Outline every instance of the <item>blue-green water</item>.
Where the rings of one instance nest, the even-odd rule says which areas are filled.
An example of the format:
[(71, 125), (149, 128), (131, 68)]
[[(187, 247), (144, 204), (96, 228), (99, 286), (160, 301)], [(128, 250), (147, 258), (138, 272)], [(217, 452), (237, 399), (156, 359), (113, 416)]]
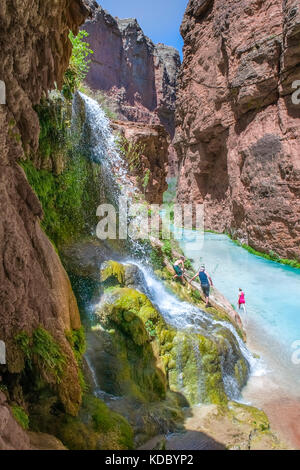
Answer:
[(282, 366), (288, 370), (294, 385), (300, 393), (300, 365), (293, 362), (292, 358), (296, 347), (300, 348), (294, 343), (300, 340), (300, 271), (259, 257), (249, 253), (231, 241), (227, 236), (209, 233), (202, 234), (198, 232), (185, 230), (185, 237), (180, 244), (186, 255), (193, 259), (196, 270), (203, 263), (213, 279), (216, 288), (225, 295), (230, 302), (237, 307), (238, 291), (240, 287), (244, 290), (247, 304), (247, 315), (241, 315), (247, 331), (252, 336), (251, 342), (258, 346), (258, 352), (263, 351), (278, 359)]

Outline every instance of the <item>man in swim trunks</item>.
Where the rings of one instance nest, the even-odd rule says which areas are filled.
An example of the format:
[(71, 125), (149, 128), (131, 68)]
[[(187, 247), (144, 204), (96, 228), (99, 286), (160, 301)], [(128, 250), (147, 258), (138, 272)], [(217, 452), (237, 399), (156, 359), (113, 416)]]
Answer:
[(207, 308), (209, 305), (210, 287), (213, 286), (213, 282), (210, 276), (206, 271), (204, 265), (202, 265), (199, 271), (190, 281), (191, 283), (198, 275), (200, 280), (202, 290), (205, 297), (206, 304), (205, 307)]
[(172, 279), (176, 279), (179, 278), (183, 284), (184, 282), (184, 269), (185, 269), (184, 265), (185, 257), (183, 256), (179, 258), (181, 259), (176, 260), (176, 261), (173, 266), (174, 272), (175, 270), (175, 275)]
[(246, 313), (246, 308), (245, 295), (242, 289), (240, 287), (239, 291), (238, 306), (240, 310), (242, 308), (244, 313)]

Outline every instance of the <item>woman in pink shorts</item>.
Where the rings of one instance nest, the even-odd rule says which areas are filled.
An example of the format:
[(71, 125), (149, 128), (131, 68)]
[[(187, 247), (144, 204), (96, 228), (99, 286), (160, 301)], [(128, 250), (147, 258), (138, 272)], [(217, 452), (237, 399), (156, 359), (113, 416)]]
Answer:
[(238, 303), (239, 309), (243, 308), (244, 313), (246, 313), (246, 308), (245, 295), (242, 289), (240, 287), (239, 292), (239, 296)]

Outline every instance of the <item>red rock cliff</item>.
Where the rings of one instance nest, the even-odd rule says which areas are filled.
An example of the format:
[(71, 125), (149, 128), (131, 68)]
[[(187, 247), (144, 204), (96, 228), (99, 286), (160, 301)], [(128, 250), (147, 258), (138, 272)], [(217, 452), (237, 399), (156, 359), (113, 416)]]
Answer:
[(297, 0), (190, 0), (184, 18), (181, 30), (185, 43), (183, 64), (179, 80), (176, 145), (180, 163), (179, 201), (205, 203), (206, 228), (222, 231), (226, 230), (258, 250), (266, 252), (273, 251), (284, 257), (300, 259), (300, 105), (294, 105), (291, 98), (293, 81), (300, 78), (300, 6)]
[(114, 18), (93, 0), (88, 1), (93, 12), (92, 17), (86, 21), (84, 28), (89, 34), (88, 40), (94, 53), (91, 58), (92, 62), (87, 78), (87, 83), (95, 90), (101, 90), (107, 92), (114, 100), (125, 119), (153, 124), (162, 123), (172, 136), (174, 132), (174, 119), (177, 75), (180, 64), (180, 59), (178, 51), (172, 47), (161, 44), (154, 45), (150, 39), (145, 36), (136, 19), (122, 19)]
[(35, 150), (38, 146), (39, 122), (33, 106), (39, 103), (42, 94), (55, 87), (55, 81), (60, 85), (71, 54), (71, 45), (68, 38), (69, 30), (77, 31), (80, 24), (84, 21), (87, 11), (80, 0), (63, 0), (56, 2), (45, 0), (38, 2), (31, 0), (2, 0), (0, 6), (0, 79), (6, 83), (6, 105), (0, 106), (0, 250), (0, 339), (5, 341), (7, 349), (7, 367), (1, 366), (0, 374), (12, 374), (18, 391), (18, 375), (24, 367), (24, 359), (16, 346), (15, 337), (19, 332), (26, 332), (30, 335), (39, 325), (49, 331), (60, 345), (67, 358), (64, 376), (57, 390), (59, 396), (67, 411), (73, 414), (77, 412), (81, 399), (77, 365), (71, 347), (65, 336), (66, 330), (77, 329), (81, 326), (77, 304), (67, 275), (52, 245), (40, 227), (40, 220), (43, 214), (41, 206), (17, 161), (24, 158), (24, 152)]

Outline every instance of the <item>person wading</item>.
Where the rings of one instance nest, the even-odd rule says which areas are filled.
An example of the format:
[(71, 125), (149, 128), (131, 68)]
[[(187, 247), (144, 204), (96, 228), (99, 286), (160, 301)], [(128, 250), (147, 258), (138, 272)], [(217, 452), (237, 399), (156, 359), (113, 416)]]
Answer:
[(176, 260), (173, 266), (174, 272), (175, 270), (175, 275), (172, 279), (176, 279), (179, 278), (183, 284), (184, 282), (184, 272), (185, 268), (184, 264), (185, 260), (185, 257), (181, 256), (180, 259)]
[(200, 280), (202, 290), (205, 297), (206, 304), (205, 307), (208, 307), (209, 305), (210, 287), (213, 286), (213, 282), (210, 276), (206, 271), (204, 265), (202, 265), (199, 271), (190, 281), (190, 284), (198, 275)]
[(240, 310), (243, 309), (244, 315), (246, 312), (246, 306), (245, 295), (242, 289), (240, 287), (239, 291), (238, 306)]

